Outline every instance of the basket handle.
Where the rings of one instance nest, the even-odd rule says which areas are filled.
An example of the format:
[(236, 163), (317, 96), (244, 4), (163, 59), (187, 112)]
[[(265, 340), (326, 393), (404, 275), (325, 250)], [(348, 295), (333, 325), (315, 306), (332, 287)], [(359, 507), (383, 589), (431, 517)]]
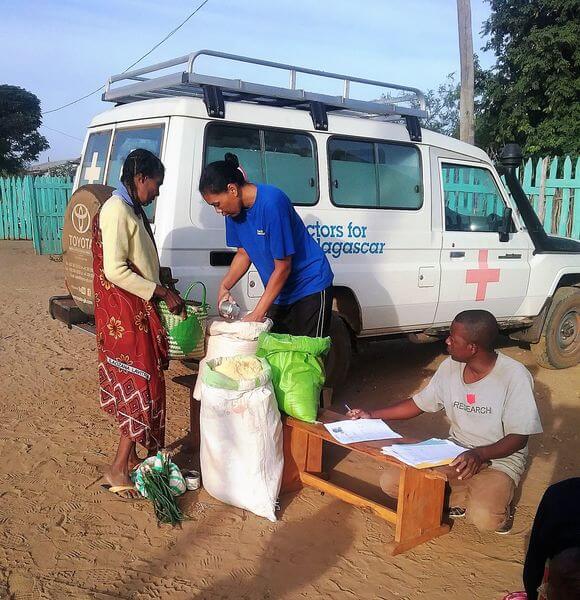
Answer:
[(189, 295), (192, 289), (197, 286), (201, 286), (202, 288), (202, 297), (201, 302), (202, 306), (206, 306), (206, 302), (207, 290), (205, 284), (200, 281), (196, 281), (198, 282), (193, 282), (187, 289), (185, 292), (183, 297), (185, 301), (189, 300)]

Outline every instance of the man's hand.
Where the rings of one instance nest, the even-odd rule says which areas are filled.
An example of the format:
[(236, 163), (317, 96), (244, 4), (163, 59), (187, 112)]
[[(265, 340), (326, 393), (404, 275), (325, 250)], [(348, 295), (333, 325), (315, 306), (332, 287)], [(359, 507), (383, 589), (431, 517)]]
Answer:
[(246, 322), (263, 322), (265, 319), (265, 315), (262, 313), (256, 311), (252, 311), (246, 315), (241, 319), (241, 321)]
[(346, 414), (347, 417), (352, 420), (361, 419), (368, 419), (372, 418), (370, 413), (365, 411), (361, 409), (350, 409)]
[(466, 480), (477, 474), (481, 469), (484, 463), (484, 461), (479, 454), (476, 449), (471, 449), (457, 456), (449, 466), (455, 468), (458, 480)]

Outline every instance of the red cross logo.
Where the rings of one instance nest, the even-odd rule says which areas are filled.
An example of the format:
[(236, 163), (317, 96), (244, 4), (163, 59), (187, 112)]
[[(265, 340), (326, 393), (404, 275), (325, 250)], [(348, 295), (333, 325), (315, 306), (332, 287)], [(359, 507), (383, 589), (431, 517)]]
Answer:
[(477, 284), (476, 296), (475, 301), (481, 301), (485, 300), (486, 292), (488, 283), (495, 283), (500, 281), (500, 269), (490, 269), (488, 266), (488, 249), (480, 249), (478, 257), (479, 269), (468, 269), (466, 272), (466, 283), (473, 284), (473, 283)]

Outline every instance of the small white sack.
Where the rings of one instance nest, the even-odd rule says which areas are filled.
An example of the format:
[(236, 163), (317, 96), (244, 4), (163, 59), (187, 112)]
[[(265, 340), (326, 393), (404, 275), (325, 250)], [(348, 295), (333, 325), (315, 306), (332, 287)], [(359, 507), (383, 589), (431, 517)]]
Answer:
[(201, 400), (201, 375), (206, 362), (215, 358), (237, 356), (241, 355), (252, 356), (256, 354), (259, 334), (270, 331), (273, 324), (271, 320), (267, 319), (263, 322), (228, 321), (221, 318), (216, 318), (209, 321), (206, 330), (206, 354), (199, 364), (199, 369), (192, 397), (197, 400)]
[(201, 448), (200, 455), (202, 475), (205, 489), (209, 494), (221, 501), (250, 511), (271, 521), (276, 521), (275, 509), (281, 485), (284, 461), (282, 427), (279, 411), (270, 378), (270, 368), (263, 359), (259, 359), (264, 365), (264, 372), (257, 379), (236, 381), (212, 370), (220, 362), (220, 358), (207, 361), (201, 374), (202, 381), (200, 426), (201, 432)]

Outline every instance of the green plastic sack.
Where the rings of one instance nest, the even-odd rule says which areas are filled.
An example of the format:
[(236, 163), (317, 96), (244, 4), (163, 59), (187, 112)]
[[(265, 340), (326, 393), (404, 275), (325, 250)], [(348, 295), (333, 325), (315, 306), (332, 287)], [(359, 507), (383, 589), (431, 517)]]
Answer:
[(265, 358), (270, 365), (272, 373), (272, 381), (280, 410), (293, 417), (306, 422), (315, 422), (317, 415), (321, 389), (325, 380), (324, 367), (322, 357), (330, 348), (331, 338), (314, 338), (306, 336), (294, 336), (286, 334), (278, 334), (262, 333), (259, 338), (257, 356)]

